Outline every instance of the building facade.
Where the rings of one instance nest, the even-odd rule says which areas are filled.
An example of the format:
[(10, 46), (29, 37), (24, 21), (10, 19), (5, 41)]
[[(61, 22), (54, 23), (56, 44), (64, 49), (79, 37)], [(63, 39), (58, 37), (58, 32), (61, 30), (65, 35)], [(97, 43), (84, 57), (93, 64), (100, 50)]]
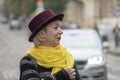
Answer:
[(65, 14), (65, 19), (69, 20), (78, 24), (81, 26), (86, 27), (94, 27), (94, 25), (102, 22), (110, 22), (111, 24), (111, 20), (113, 20), (112, 23), (113, 21), (115, 25), (116, 17), (115, 13), (115, 9), (117, 2), (117, 0), (69, 0), (69, 1), (66, 7)]

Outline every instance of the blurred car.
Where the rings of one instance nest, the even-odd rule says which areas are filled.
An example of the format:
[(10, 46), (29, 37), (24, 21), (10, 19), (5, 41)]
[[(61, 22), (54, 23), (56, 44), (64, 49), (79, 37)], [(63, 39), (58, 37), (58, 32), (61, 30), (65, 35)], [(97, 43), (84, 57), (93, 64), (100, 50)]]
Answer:
[(63, 24), (62, 29), (80, 29), (80, 27), (77, 23), (69, 21), (63, 21)]
[(19, 29), (17, 30), (21, 29), (21, 24), (19, 20), (17, 19), (12, 19), (11, 21), (10, 19), (9, 26), (11, 30), (15, 29)]
[(3, 16), (0, 15), (0, 22), (4, 24), (6, 24), (8, 21), (7, 17)]
[(104, 49), (109, 49), (110, 47), (109, 39), (113, 38), (114, 34), (113, 36), (114, 32), (113, 34), (113, 28), (111, 24), (109, 23), (101, 23), (96, 25), (96, 29), (101, 37), (102, 42)]
[(107, 75), (106, 60), (101, 41), (96, 31), (92, 29), (82, 29), (78, 30), (78, 29), (76, 30), (63, 30), (63, 33), (61, 43), (62, 44), (66, 47), (67, 47), (67, 48), (74, 57), (78, 68), (81, 76), (82, 78), (82, 80), (107, 80)]

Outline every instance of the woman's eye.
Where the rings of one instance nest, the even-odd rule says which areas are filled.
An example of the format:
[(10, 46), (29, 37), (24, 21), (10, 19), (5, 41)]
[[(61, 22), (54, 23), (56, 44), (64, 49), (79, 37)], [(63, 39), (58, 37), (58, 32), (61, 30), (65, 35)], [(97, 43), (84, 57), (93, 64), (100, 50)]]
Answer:
[(57, 27), (57, 26), (53, 28), (55, 29), (59, 28)]

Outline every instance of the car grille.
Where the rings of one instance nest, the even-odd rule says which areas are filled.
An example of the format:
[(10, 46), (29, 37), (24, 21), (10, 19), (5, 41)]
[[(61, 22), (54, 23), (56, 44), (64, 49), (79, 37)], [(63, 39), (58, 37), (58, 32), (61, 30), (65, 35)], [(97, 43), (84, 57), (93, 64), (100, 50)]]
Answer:
[(83, 69), (86, 64), (86, 61), (75, 61), (77, 65), (78, 70), (79, 69)]

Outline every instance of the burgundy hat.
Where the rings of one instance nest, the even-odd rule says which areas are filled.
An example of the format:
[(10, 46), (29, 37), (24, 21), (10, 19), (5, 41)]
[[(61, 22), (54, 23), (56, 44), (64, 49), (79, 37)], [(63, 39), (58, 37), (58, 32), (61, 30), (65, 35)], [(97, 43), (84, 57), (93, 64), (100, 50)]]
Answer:
[(30, 37), (29, 36), (29, 41), (32, 42), (35, 35), (42, 29), (51, 22), (55, 20), (61, 20), (62, 22), (64, 15), (62, 14), (56, 14), (50, 9), (48, 9), (44, 11), (35, 16), (30, 22), (28, 26), (30, 30), (32, 33)]

